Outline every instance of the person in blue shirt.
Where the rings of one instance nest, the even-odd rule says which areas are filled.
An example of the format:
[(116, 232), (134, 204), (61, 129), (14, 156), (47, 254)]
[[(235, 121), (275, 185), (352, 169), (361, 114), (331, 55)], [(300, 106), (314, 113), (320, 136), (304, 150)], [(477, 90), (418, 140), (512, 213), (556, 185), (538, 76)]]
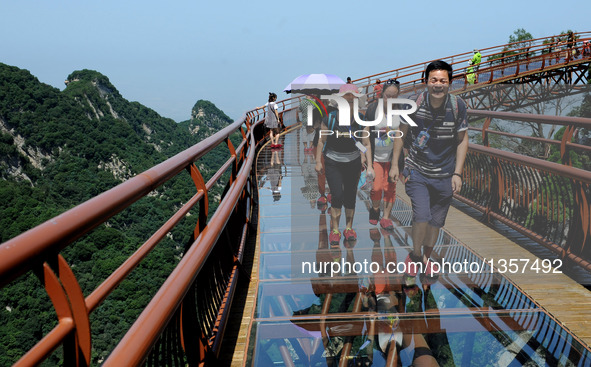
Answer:
[[(420, 269), (428, 276), (432, 274), (432, 261), (430, 257), (441, 227), (443, 227), (454, 192), (458, 192), (462, 185), (462, 173), (468, 147), (466, 104), (461, 98), (448, 94), (453, 72), (452, 67), (444, 61), (439, 60), (433, 62), (426, 67), (425, 78), (427, 90), (416, 97), (417, 108), (416, 113), (409, 115), (418, 127), (412, 127), (402, 118), (400, 128), (408, 144), (408, 155), (405, 160), (405, 169), (400, 173), (397, 163), (404, 144), (402, 139), (394, 139), (392, 162), (389, 176), (393, 183), (400, 177), (405, 184), (405, 190), (412, 202), (413, 219), (412, 228), (413, 250), (406, 259), (406, 275), (415, 276)], [(409, 266), (411, 261), (415, 263), (423, 263), (423, 267)]]

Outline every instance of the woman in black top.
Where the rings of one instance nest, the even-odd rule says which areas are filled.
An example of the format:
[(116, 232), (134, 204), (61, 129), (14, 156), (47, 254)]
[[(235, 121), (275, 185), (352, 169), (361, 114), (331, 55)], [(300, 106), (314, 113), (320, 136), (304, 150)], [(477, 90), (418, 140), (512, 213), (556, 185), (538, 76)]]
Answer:
[[(367, 165), (367, 174), (373, 176), (373, 170), (371, 156), (371, 147), (368, 128), (358, 125), (353, 119), (353, 101), (355, 97), (349, 85), (342, 97), (349, 102), (351, 122), (351, 126), (339, 126), (339, 111), (333, 112), (323, 119), (318, 142), (316, 156), (316, 171), (320, 173), (324, 171), (331, 195), (331, 218), (329, 239), (331, 246), (339, 246), (341, 237), (339, 228), (342, 206), (345, 206), (346, 226), (343, 234), (346, 241), (354, 241), (358, 238), (352, 227), (353, 223), (358, 183), (362, 167), (362, 154)], [(324, 157), (324, 165), (321, 161)]]

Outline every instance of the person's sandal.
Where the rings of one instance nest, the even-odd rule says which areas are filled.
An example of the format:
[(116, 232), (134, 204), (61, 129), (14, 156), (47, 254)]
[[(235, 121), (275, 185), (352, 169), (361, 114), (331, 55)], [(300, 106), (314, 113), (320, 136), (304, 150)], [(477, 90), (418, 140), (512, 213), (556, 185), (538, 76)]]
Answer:
[(344, 236), (347, 241), (353, 241), (357, 240), (357, 235), (355, 231), (351, 228), (347, 228), (343, 233)]
[(380, 210), (378, 209), (370, 208), (369, 213), (369, 223), (372, 225), (377, 225), (380, 215)]
[(388, 231), (390, 231), (394, 230), (394, 225), (393, 221), (387, 218), (382, 218), (380, 221), (380, 226), (384, 229)]
[(330, 246), (334, 248), (335, 247), (337, 247), (337, 249), (340, 245), (341, 235), (340, 231), (336, 230), (334, 230), (330, 233), (329, 238)]
[(327, 200), (326, 196), (323, 195), (317, 199), (317, 205), (319, 206), (327, 204), (328, 200)]

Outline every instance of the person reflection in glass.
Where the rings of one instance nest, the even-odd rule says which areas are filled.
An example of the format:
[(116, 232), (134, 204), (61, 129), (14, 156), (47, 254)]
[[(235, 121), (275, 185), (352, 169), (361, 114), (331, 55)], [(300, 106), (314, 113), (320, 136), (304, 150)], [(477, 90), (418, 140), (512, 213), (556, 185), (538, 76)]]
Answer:
[[(267, 166), (266, 163), (264, 168), (260, 170), (261, 173), (265, 173), (266, 179), (269, 183), (269, 187), (265, 187), (272, 192), (273, 201), (276, 202), (281, 199), (282, 177), (283, 179), (282, 170), (282, 160), (281, 162), (282, 151), (280, 150), (272, 149), (270, 153), (270, 161)], [(266, 180), (261, 180), (259, 184), (259, 188), (265, 188), (264, 184)], [(266, 153), (268, 158), (269, 153), (268, 150)]]

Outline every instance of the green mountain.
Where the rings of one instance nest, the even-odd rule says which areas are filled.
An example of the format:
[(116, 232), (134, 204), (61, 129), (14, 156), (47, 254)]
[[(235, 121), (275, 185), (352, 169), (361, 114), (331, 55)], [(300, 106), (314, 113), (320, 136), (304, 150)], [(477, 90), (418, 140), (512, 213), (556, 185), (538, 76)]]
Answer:
[[(75, 71), (67, 77), (65, 90), (61, 91), (40, 81), (28, 71), (0, 63), (0, 243), (5, 241), (107, 190), (186, 149), (228, 125), (232, 121), (211, 102), (199, 100), (193, 108), (192, 119), (178, 124), (142, 104), (126, 100), (106, 76), (91, 70)], [(183, 173), (113, 218), (62, 252), (75, 273), (86, 296), (130, 255), (184, 203), (196, 192), (188, 173)], [(196, 222), (198, 208), (194, 208), (191, 216), (187, 216), (145, 260), (91, 316), (93, 344), (93, 363), (100, 363), (122, 336), (176, 264), (191, 241), (191, 234)], [(0, 290), (0, 366), (11, 365), (55, 325), (55, 312), (38, 279), (31, 273)], [(220, 146), (196, 163), (207, 181), (228, 157), (227, 148)], [(211, 211), (215, 209), (224, 189), (224, 182), (218, 182), (210, 194)], [(57, 351), (45, 364), (61, 365), (61, 355)]]
[(180, 123), (179, 126), (182, 128), (187, 129), (190, 133), (198, 138), (209, 136), (219, 131), (220, 126), (226, 126), (232, 122), (232, 120), (212, 103), (205, 100), (198, 100), (192, 109), (191, 114), (191, 119)]

